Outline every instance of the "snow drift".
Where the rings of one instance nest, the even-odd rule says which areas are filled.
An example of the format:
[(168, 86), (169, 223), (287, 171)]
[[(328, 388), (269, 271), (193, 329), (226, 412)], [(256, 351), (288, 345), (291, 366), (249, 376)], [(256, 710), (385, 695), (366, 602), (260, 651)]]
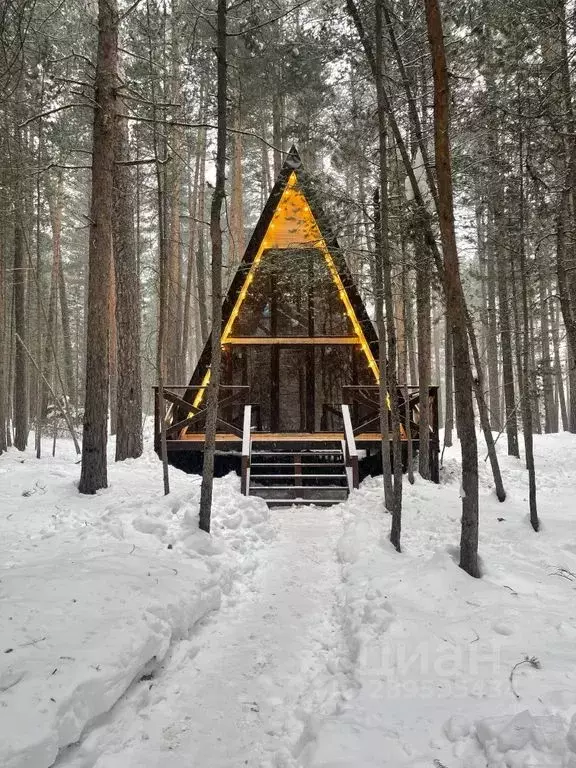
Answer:
[(229, 593), (237, 577), (247, 574), (256, 566), (258, 549), (273, 533), (266, 505), (260, 499), (247, 499), (238, 493), (238, 479), (232, 476), (215, 482), (213, 536), (197, 530), (198, 479), (172, 470), (173, 493), (164, 498), (160, 492), (161, 467), (152, 453), (111, 467), (111, 487), (91, 498), (79, 495), (75, 486), (78, 468), (71, 459), (36, 459), (13, 451), (0, 459), (2, 567), (0, 574), (0, 762), (3, 768), (42, 768), (52, 765), (61, 749), (77, 741), (94, 720), (110, 710), (132, 683), (158, 670), (174, 642), (187, 636), (200, 619), (220, 605), (222, 593)]

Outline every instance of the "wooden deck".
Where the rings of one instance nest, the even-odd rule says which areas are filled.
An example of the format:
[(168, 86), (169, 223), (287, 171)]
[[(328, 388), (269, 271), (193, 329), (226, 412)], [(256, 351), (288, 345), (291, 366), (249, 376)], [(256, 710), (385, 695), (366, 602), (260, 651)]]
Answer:
[[(222, 385), (220, 389), (216, 441), (217, 477), (232, 471), (241, 472), (242, 486), (246, 493), (252, 453), (303, 456), (319, 453), (329, 454), (341, 449), (345, 455), (347, 471), (351, 470), (355, 478), (353, 488), (366, 474), (381, 474), (382, 435), (378, 429), (381, 421), (379, 414), (379, 387), (372, 385), (347, 385), (343, 387), (343, 398), (347, 401), (340, 405), (343, 427), (342, 431), (264, 431), (259, 404), (249, 404), (250, 390), (249, 385)], [(205, 385), (173, 385), (174, 392), (164, 389), (164, 399), (171, 407), (165, 419), (168, 455), (170, 463), (187, 472), (200, 473), (202, 469), (206, 438), (205, 430), (206, 408), (191, 405), (193, 398), (207, 386)], [(398, 387), (401, 420), (400, 427), (402, 464), (406, 468), (409, 455), (408, 447), (411, 443), (415, 451), (419, 451), (419, 388), (415, 386)], [(438, 387), (429, 387), (429, 400), (431, 407), (430, 442), (430, 473), (433, 480), (439, 483)], [(155, 387), (155, 449), (160, 455), (161, 441), (161, 414), (165, 412), (165, 402), (161, 407), (159, 390)], [(237, 410), (243, 408), (243, 418), (240, 426)], [(390, 432), (388, 443), (392, 441)]]
[[(275, 433), (252, 432), (251, 437), (253, 442), (277, 443), (282, 442), (339, 442), (344, 440), (344, 432), (317, 432), (313, 433), (301, 432)], [(168, 440), (168, 445), (171, 446), (176, 443), (190, 444), (190, 449), (196, 448), (191, 444), (205, 444), (205, 433), (187, 433), (176, 440)], [(368, 432), (355, 435), (356, 443), (380, 443), (382, 439), (381, 434), (377, 432)], [(216, 433), (216, 443), (227, 443), (241, 445), (242, 438), (232, 433)]]

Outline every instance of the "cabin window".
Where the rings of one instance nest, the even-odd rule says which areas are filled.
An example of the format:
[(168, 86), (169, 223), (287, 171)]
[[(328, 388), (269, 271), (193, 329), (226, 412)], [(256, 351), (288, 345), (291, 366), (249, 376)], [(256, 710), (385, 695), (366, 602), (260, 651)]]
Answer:
[(354, 336), (354, 330), (336, 286), (331, 276), (322, 252), (318, 248), (271, 249), (264, 252), (261, 262), (255, 271), (253, 280), (232, 328), (232, 337), (260, 336), (285, 337)]

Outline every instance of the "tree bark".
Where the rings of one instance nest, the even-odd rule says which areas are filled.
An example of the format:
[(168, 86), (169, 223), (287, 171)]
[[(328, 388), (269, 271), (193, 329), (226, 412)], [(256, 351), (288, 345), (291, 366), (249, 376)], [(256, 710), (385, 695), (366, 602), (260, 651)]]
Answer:
[(201, 128), (200, 133), (202, 137), (199, 184), (198, 207), (198, 214), (199, 222), (196, 258), (199, 316), (201, 333), (196, 353), (200, 354), (209, 334), (209, 324), (208, 319), (206, 285), (205, 232), (204, 220), (205, 212), (205, 199), (206, 141), (206, 130)]
[(204, 461), (200, 500), (199, 528), (210, 533), (218, 404), (221, 360), (222, 292), (222, 261), (223, 253), (221, 219), (222, 208), (225, 196), (225, 182), (227, 131), (227, 76), (226, 39), (227, 11), (226, 0), (218, 0), (217, 9), (217, 133), (216, 180), (211, 205), (210, 228), (212, 247), (212, 319), (210, 381), (207, 392)]
[(114, 253), (112, 250), (110, 254), (111, 264), (110, 292), (109, 309), (110, 314), (109, 323), (109, 431), (111, 435), (116, 435), (117, 429), (117, 403), (118, 381), (118, 361), (117, 338), (116, 315), (116, 297), (115, 274)]
[(544, 267), (542, 259), (540, 259), (538, 272), (539, 286), (540, 321), (541, 369), (543, 385), (544, 419), (544, 432), (549, 433), (558, 433), (558, 408), (554, 393), (554, 366), (550, 346), (550, 311), (546, 277), (544, 273)]
[(487, 216), (488, 242), (486, 249), (486, 285), (487, 337), (487, 361), (489, 393), (490, 423), (495, 430), (500, 431), (502, 423), (500, 409), (500, 382), (498, 364), (498, 348), (497, 335), (498, 321), (496, 305), (496, 287), (495, 250), (492, 243), (494, 234), (492, 217)]
[(451, 328), (451, 323), (449, 317), (448, 310), (446, 310), (445, 333), (445, 418), (444, 441), (444, 447), (451, 447), (453, 443), (452, 432), (453, 434), (454, 421), (453, 366), (453, 350)]
[(386, 342), (386, 327), (384, 317), (383, 257), (383, 251), (387, 246), (387, 236), (385, 240), (386, 244), (382, 243), (384, 228), (382, 224), (382, 214), (387, 218), (387, 208), (381, 204), (378, 188), (374, 195), (374, 237), (375, 247), (374, 270), (374, 284), (373, 288), (376, 326), (378, 337), (378, 364), (380, 373), (379, 392), (379, 407), (381, 443), (382, 477), (385, 507), (390, 513), (394, 507), (394, 494), (390, 448), (389, 408), (387, 395), (388, 389), (387, 376), (388, 372)]
[[(134, 221), (133, 180), (130, 168), (117, 162), (114, 169), (115, 178), (114, 193), (114, 266), (116, 294), (116, 310), (115, 315), (118, 365), (117, 382), (117, 427), (115, 461), (139, 457), (143, 452), (141, 357), (140, 353), (141, 331), (141, 303)], [(122, 161), (128, 158), (128, 138), (126, 121), (118, 116), (116, 132), (117, 136), (116, 159)]]
[[(243, 179), (242, 161), (243, 157), (242, 135), (234, 132), (231, 139), (231, 176), (229, 221), (230, 229), (230, 241), (228, 265), (229, 269), (227, 283), (231, 283), (237, 266), (241, 260), (245, 249), (244, 224)], [(241, 95), (238, 96), (239, 102), (234, 111), (234, 128), (241, 129)]]
[(63, 345), (64, 367), (64, 373), (66, 385), (66, 394), (74, 410), (77, 403), (77, 395), (75, 381), (74, 366), (72, 344), (72, 337), (70, 323), (70, 316), (65, 276), (62, 261), (60, 261), (59, 276), (58, 274), (59, 292)]
[[(499, 313), (501, 350), (502, 354), (502, 371), (505, 405), (505, 421), (508, 450), (508, 455), (519, 457), (519, 450), (514, 380), (512, 342), (510, 323), (510, 312), (508, 284), (508, 266), (502, 243), (498, 241), (495, 246), (496, 254)], [(501, 228), (496, 226), (497, 237), (501, 235)], [(497, 214), (498, 218), (502, 215), (500, 210)]]
[[(379, 355), (380, 359), (380, 412), (384, 411), (387, 432), (388, 409), (390, 411), (393, 463), (393, 483), (389, 509), (392, 515), (390, 540), (397, 551), (401, 552), (402, 473), (397, 365), (397, 345), (392, 288), (392, 269), (389, 239), (388, 189), (387, 127), (386, 104), (384, 89), (383, 14), (383, 0), (376, 0), (375, 13), (375, 24), (376, 36), (374, 73), (377, 99), (379, 138), (379, 152), (380, 244), (377, 271), (381, 271), (382, 278), (383, 300), (386, 312), (385, 346), (380, 339)], [(389, 457), (390, 446), (387, 439), (385, 447), (383, 434), (383, 458), (386, 452)], [(382, 332), (384, 324), (382, 317), (380, 323)]]
[[(200, 153), (202, 146), (201, 137), (199, 132), (196, 142), (193, 178), (189, 180), (188, 189), (188, 211), (189, 217), (187, 250), (188, 250), (183, 318), (182, 339), (180, 353), (184, 366), (187, 370), (190, 354), (190, 336), (193, 324), (199, 326), (197, 294), (196, 265), (196, 234), (202, 225), (197, 222), (198, 192), (200, 165)], [(194, 298), (194, 310), (191, 304)], [(193, 323), (193, 319), (198, 322)], [(201, 331), (197, 327), (197, 332)]]
[(450, 308), (454, 357), (454, 374), (457, 426), (462, 452), (462, 526), (460, 548), (460, 567), (475, 578), (480, 576), (478, 557), (478, 461), (472, 390), (473, 384), (468, 345), (466, 310), (460, 276), (454, 221), (453, 197), (449, 129), (449, 94), (448, 75), (444, 45), (442, 22), (438, 0), (425, 0), (428, 37), (432, 59), (434, 90), (434, 136), (439, 205), (439, 221), (443, 250), (444, 282), (446, 301)]
[[(53, 345), (57, 335), (58, 302), (59, 294), (59, 277), (61, 269), (61, 240), (63, 200), (63, 179), (62, 172), (59, 172), (54, 196), (48, 196), (48, 201), (52, 233), (52, 251), (53, 255), (51, 273), (49, 295), (47, 327), (46, 331), (47, 335), (44, 354), (44, 375), (48, 381), (52, 380), (51, 368), (54, 362)], [(41, 410), (42, 418), (46, 417), (48, 405), (48, 390), (45, 384), (42, 384), (42, 405)], [(42, 313), (39, 305), (38, 310), (39, 319)]]
[[(14, 432), (14, 446), (21, 451), (25, 450), (28, 438), (28, 374), (25, 351), (22, 344), (18, 343), (15, 348), (14, 362), (13, 416)], [(24, 252), (24, 237), (20, 215), (17, 213), (14, 232), (13, 312), (14, 312), (14, 331), (26, 344), (27, 338), (26, 305), (26, 272)]]
[(563, 370), (560, 355), (560, 343), (559, 339), (560, 335), (560, 312), (552, 304), (552, 315), (551, 319), (552, 337), (552, 341), (554, 353), (554, 365), (560, 412), (561, 417), (562, 431), (568, 431), (569, 424), (565, 390)]
[(107, 485), (107, 432), (109, 372), (109, 335), (113, 200), (114, 155), (115, 151), (118, 21), (117, 0), (98, 0), (98, 22), (99, 26), (95, 84), (95, 104), (93, 129), (92, 192), (90, 223), (88, 307), (87, 325), (86, 386), (82, 455), (82, 465), (79, 492), (92, 494)]
[(7, 376), (8, 364), (6, 344), (6, 324), (7, 316), (5, 256), (3, 227), (0, 225), (0, 455), (7, 450), (7, 419), (6, 404)]
[(420, 222), (416, 221), (415, 227), (416, 232), (415, 243), (416, 285), (418, 366), (419, 400), (419, 474), (425, 479), (430, 479), (430, 423), (429, 390), (431, 378), (431, 330), (430, 305), (431, 297), (430, 282), (432, 267), (427, 248), (421, 233)]
[[(533, 446), (533, 426), (531, 389), (534, 378), (530, 369), (530, 354), (531, 344), (527, 270), (524, 231), (524, 156), (522, 118), (520, 113), (518, 126), (519, 146), (519, 162), (518, 166), (519, 178), (519, 244), (522, 312), (523, 320), (522, 351), (523, 382), (522, 403), (523, 427), (526, 462), (529, 478), (529, 499), (530, 521), (534, 531), (538, 531), (540, 526), (537, 509), (536, 488), (536, 479)], [(516, 343), (520, 343), (519, 337)]]

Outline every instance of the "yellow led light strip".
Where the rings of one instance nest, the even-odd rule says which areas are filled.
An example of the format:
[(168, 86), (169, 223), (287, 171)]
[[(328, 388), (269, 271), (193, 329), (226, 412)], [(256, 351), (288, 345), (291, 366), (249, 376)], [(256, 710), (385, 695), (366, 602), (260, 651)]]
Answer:
[[(339, 295), (346, 309), (347, 314), (360, 341), (360, 346), (366, 357), (370, 368), (378, 384), (380, 380), (380, 373), (376, 362), (346, 291), (325, 241), (321, 234), (317, 223), (307, 203), (305, 196), (297, 189), (297, 194), (304, 199), (304, 212), (311, 221), (314, 230), (316, 245), (323, 255), (334, 283), (338, 289)], [(291, 192), (296, 186), (297, 180), (296, 175), (293, 171), (290, 176), (285, 189), (259, 247), (236, 301), (221, 337), (221, 344), (224, 345), (230, 337), (234, 323), (239, 313), (240, 308), (247, 295), (250, 286), (254, 279), (254, 274), (260, 263), (265, 250), (273, 246), (273, 239), (268, 237), (270, 229), (275, 225), (274, 217), (281, 205), (287, 193)], [(193, 408), (198, 408), (203, 398), (206, 387), (210, 380), (210, 369), (208, 369), (193, 402)]]

